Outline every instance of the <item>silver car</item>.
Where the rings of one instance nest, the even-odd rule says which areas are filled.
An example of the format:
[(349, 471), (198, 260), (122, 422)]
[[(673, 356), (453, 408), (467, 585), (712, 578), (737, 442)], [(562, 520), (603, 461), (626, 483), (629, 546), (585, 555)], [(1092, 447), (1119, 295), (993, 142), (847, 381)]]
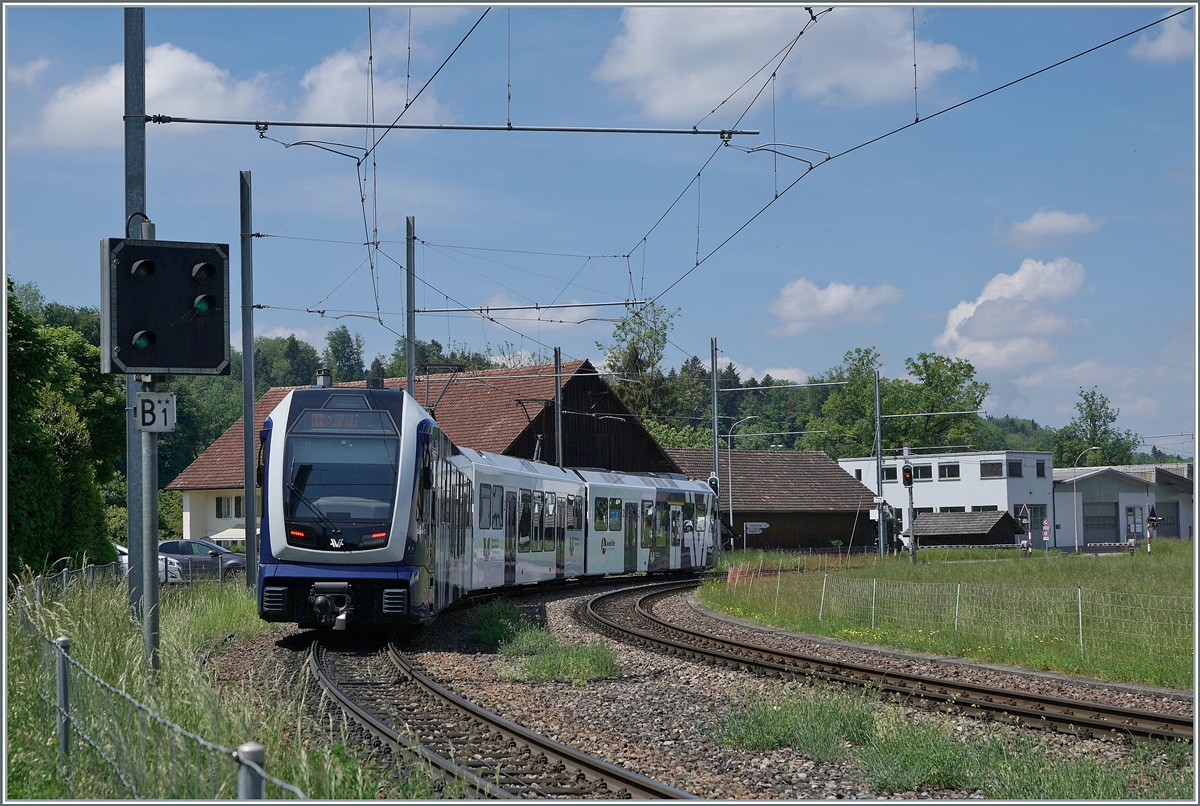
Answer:
[[(180, 565), (176, 559), (168, 557), (160, 553), (158, 556), (160, 584), (183, 582), (183, 578)], [(121, 566), (123, 576), (127, 575), (129, 570), (129, 553), (127, 547), (118, 544), (114, 544), (119, 556), (118, 560)]]

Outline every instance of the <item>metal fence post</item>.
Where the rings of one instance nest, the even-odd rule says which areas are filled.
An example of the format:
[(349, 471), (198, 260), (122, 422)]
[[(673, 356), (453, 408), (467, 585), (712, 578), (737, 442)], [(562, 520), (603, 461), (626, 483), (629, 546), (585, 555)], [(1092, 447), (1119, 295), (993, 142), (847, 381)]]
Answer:
[(1082, 606), (1082, 588), (1078, 586), (1077, 591), (1078, 617), (1079, 631), (1079, 640), (1081, 655), (1081, 659), (1084, 658), (1084, 642), (1083, 629)]
[(954, 631), (958, 632), (959, 610), (961, 591), (961, 581), (957, 585), (955, 606), (954, 627)]
[(777, 580), (775, 604), (775, 616), (778, 612), (778, 605), (780, 590), (782, 559), (781, 557), (777, 570)]
[(873, 578), (872, 596), (871, 605), (871, 630), (875, 631), (876, 615), (876, 606), (877, 578)]
[(54, 641), (57, 648), (56, 659), (56, 682), (58, 706), (57, 715), (57, 729), (59, 740), (59, 754), (65, 758), (69, 756), (70, 733), (69, 706), (69, 663), (67, 658), (70, 646), (70, 638), (63, 636)]
[(264, 799), (264, 781), (258, 770), (244, 763), (243, 760), (251, 762), (261, 769), (265, 762), (265, 746), (252, 741), (237, 747), (236, 758), (239, 763), (237, 785), (239, 800), (248, 799)]
[(823, 621), (823, 608), (828, 577), (827, 572), (824, 576), (823, 581), (821, 598), (819, 607), (818, 622)]

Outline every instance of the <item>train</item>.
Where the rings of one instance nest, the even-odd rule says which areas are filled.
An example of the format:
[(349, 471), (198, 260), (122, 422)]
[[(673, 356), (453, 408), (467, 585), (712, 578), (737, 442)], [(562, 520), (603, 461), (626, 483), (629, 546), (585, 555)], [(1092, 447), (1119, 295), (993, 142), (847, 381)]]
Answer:
[(426, 624), (452, 603), (470, 594), (562, 580), (632, 573), (694, 572), (714, 566), (718, 527), (714, 492), (707, 484), (676, 474), (615, 472), (599, 469), (561, 467), (454, 445), (430, 413), (402, 389), (318, 386), (292, 389), (266, 419), (260, 434), (257, 475), (263, 493), (258, 580), (258, 614), (264, 620), (326, 630)]

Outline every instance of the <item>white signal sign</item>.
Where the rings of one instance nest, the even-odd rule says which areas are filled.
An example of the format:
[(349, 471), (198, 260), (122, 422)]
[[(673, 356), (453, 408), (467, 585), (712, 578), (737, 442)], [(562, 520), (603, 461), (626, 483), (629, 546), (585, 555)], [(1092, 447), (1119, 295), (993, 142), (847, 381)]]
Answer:
[(176, 419), (176, 398), (174, 394), (169, 392), (139, 392), (137, 396), (135, 415), (138, 431), (159, 432), (174, 432)]

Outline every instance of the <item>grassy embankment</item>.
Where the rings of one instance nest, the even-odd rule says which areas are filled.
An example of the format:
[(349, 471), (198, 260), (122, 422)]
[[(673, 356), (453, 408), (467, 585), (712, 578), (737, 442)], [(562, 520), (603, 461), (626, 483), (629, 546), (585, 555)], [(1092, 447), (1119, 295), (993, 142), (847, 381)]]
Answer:
[[(1193, 596), (1193, 543), (1158, 539), (1151, 554), (1092, 556), (1035, 553), (1027, 558), (991, 550), (929, 550), (918, 552), (918, 562), (910, 565), (906, 555), (881, 561), (872, 555), (854, 557), (852, 566), (835, 558), (819, 559), (786, 554), (738, 553), (726, 556), (723, 568), (742, 564), (765, 575), (730, 586), (725, 580), (708, 581), (699, 592), (703, 602), (718, 611), (791, 630), (859, 642), (1089, 676), (1188, 689), (1193, 687), (1192, 618), (1186, 600)], [(821, 605), (825, 574), (838, 579), (861, 580), (861, 606), (850, 619), (845, 608), (832, 608), (827, 594), (824, 614)], [(1080, 652), (1076, 598), (1079, 587), (1082, 591), (1086, 652)], [(963, 591), (963, 616), (954, 627), (956, 585)], [(1153, 597), (1182, 597), (1169, 603), (1179, 609), (1173, 614), (1156, 605)], [(879, 580), (877, 602), (871, 604), (873, 578)], [(972, 597), (974, 618), (967, 618), (968, 593)], [(781, 564), (785, 572), (777, 581), (774, 572)]]
[[(315, 725), (304, 712), (304, 679), (282, 679), (274, 668), (257, 668), (247, 686), (218, 685), (212, 669), (202, 658), (214, 644), (232, 632), (234, 643), (274, 628), (256, 617), (254, 600), (243, 585), (208, 582), (161, 589), (161, 669), (156, 684), (148, 685), (144, 672), (142, 627), (127, 616), (127, 592), (123, 584), (98, 583), (92, 588), (74, 581), (58, 602), (44, 604), (33, 616), (45, 637), (70, 636), (72, 656), (104, 681), (124, 691), (174, 723), (214, 743), (234, 748), (251, 739), (266, 746), (266, 771), (315, 798), (431, 797), (435, 792), (423, 771), (403, 771), (400, 784), (394, 771), (364, 762), (345, 749), (344, 725)], [(10, 600), (7, 642), (7, 793), (10, 798), (51, 800), (125, 798), (131, 796), (112, 768), (78, 736), (73, 736), (69, 763), (57, 758), (53, 666), (45, 664), (40, 640), (20, 629)], [(142, 730), (135, 721), (115, 731), (131, 742), (118, 760), (124, 769), (141, 768), (142, 797), (201, 797), (207, 782), (232, 780), (231, 765), (208, 754), (168, 748), (157, 729)], [(89, 681), (73, 681), (73, 702), (88, 703), (94, 712), (124, 713), (116, 699)], [(267, 797), (284, 794), (268, 784)]]
[(816, 761), (836, 761), (850, 764), (856, 777), (881, 796), (938, 788), (980, 791), (985, 797), (1016, 801), (1067, 800), (1189, 799), (1193, 796), (1194, 768), (1191, 743), (1182, 742), (1133, 745), (1117, 758), (1095, 757), (1058, 758), (1044, 750), (1045, 738), (970, 737), (903, 714), (897, 707), (874, 701), (868, 693), (790, 688), (775, 699), (736, 706), (718, 722), (712, 738), (720, 744), (756, 751), (788, 747)]

